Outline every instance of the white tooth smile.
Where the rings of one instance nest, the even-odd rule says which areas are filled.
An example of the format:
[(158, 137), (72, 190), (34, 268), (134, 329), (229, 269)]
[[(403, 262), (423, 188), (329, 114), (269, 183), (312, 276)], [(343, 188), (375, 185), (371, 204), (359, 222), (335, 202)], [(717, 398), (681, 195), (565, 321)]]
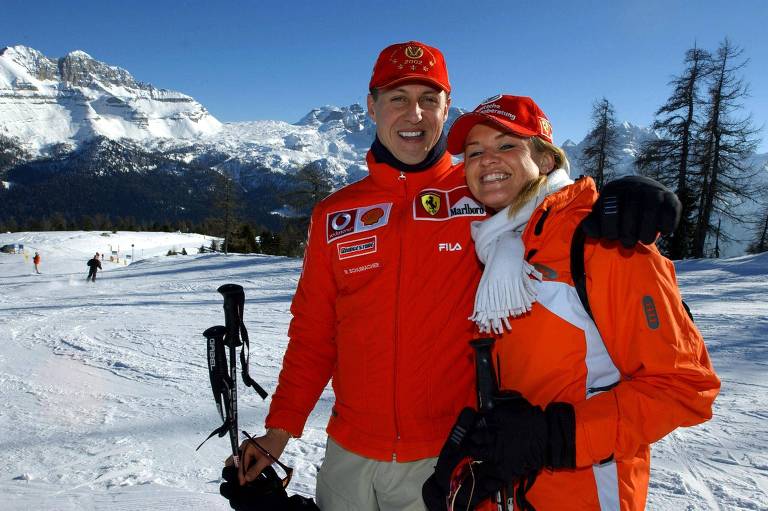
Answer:
[(408, 138), (412, 138), (421, 136), (425, 133), (422, 131), (400, 131), (402, 132), (398, 132), (398, 133), (401, 137)]
[(511, 175), (504, 173), (494, 173), (492, 174), (488, 174), (481, 177), (481, 183), (492, 183), (507, 180)]

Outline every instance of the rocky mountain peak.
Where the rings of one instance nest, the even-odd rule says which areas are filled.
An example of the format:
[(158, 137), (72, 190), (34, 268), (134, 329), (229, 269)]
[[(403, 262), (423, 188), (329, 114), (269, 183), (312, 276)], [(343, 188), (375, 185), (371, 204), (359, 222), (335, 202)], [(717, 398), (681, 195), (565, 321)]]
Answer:
[(53, 155), (63, 143), (76, 146), (95, 137), (102, 136), (115, 140), (123, 138), (150, 143), (160, 139), (189, 140), (216, 133), (221, 129), (221, 123), (210, 115), (208, 111), (191, 97), (181, 93), (156, 87), (137, 81), (127, 70), (98, 61), (82, 50), (75, 50), (58, 59), (51, 59), (34, 49), (20, 45), (4, 48), (0, 53), (0, 132), (21, 141), (25, 149), (33, 155)]
[(150, 90), (151, 86), (136, 81), (128, 71), (118, 67), (108, 65), (93, 58), (88, 54), (80, 50), (76, 50), (59, 59), (58, 64), (59, 74), (62, 80), (76, 86), (90, 87), (97, 83), (116, 85), (134, 89)]
[(56, 80), (58, 77), (58, 67), (56, 61), (47, 57), (40, 52), (32, 48), (21, 45), (17, 45), (3, 48), (0, 52), (0, 58), (5, 58), (19, 66), (28, 73), (39, 80)]

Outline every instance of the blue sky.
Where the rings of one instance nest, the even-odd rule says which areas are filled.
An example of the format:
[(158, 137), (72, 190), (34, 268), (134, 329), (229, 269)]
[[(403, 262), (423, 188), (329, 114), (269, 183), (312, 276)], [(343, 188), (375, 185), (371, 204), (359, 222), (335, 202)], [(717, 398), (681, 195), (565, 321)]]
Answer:
[[(276, 119), (294, 122), (314, 107), (328, 104), (341, 106), (364, 101), (372, 66), (380, 49), (394, 42), (417, 39), (440, 48), (447, 57), (455, 106), (471, 108), (488, 96), (501, 92), (532, 96), (552, 119), (556, 141), (581, 140), (589, 128), (592, 102), (604, 96), (614, 104), (618, 119), (649, 126), (654, 113), (671, 92), (666, 82), (681, 71), (685, 51), (694, 45), (713, 50), (726, 36), (743, 49), (750, 62), (743, 73), (753, 95), (744, 102), (746, 111), (752, 112), (756, 127), (768, 124), (768, 0), (723, 0), (562, 1), (536, 2), (467, 0), (434, 2), (370, 1), (199, 1), (195, 0), (57, 1), (2, 0), (0, 7), (0, 47), (18, 44), (30, 46), (53, 58), (78, 48), (105, 62), (125, 68), (139, 80), (192, 95), (222, 121)], [(760, 151), (768, 151), (768, 141), (762, 142)]]

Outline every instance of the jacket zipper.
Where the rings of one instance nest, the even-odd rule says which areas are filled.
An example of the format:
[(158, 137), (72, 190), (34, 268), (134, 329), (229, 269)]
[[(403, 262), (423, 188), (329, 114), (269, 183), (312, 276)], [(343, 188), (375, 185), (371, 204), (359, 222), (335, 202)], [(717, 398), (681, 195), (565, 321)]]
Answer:
[[(398, 380), (397, 376), (398, 356), (398, 344), (400, 335), (400, 325), (399, 321), (400, 311), (400, 293), (402, 274), (404, 236), (402, 234), (399, 238), (399, 256), (397, 282), (395, 300), (395, 322), (393, 378), (394, 385), (393, 386), (393, 401), (396, 439), (395, 447), (392, 453), (392, 463), (397, 462), (397, 448), (400, 438), (400, 429), (397, 398), (398, 394)], [(403, 200), (407, 199), (407, 194), (406, 175), (402, 170), (397, 178), (402, 184)], [(400, 232), (404, 234), (405, 230), (405, 217), (401, 210), (399, 220), (401, 229)]]

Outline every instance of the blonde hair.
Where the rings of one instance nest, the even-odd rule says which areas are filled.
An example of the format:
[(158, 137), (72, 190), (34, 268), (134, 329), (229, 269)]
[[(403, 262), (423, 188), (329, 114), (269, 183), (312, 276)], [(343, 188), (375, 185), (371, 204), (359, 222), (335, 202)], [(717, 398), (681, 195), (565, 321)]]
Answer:
[(538, 154), (548, 152), (552, 153), (555, 161), (555, 169), (562, 168), (569, 170), (570, 166), (566, 155), (563, 149), (538, 137), (531, 137), (532, 147)]
[[(511, 219), (523, 206), (536, 197), (547, 178), (547, 174), (541, 174), (528, 182), (509, 206), (508, 215)], [(563, 149), (548, 142), (538, 137), (530, 137), (531, 148), (536, 155), (547, 153), (552, 153), (554, 160), (554, 167), (550, 171), (560, 168), (569, 169), (569, 164), (567, 158)]]

